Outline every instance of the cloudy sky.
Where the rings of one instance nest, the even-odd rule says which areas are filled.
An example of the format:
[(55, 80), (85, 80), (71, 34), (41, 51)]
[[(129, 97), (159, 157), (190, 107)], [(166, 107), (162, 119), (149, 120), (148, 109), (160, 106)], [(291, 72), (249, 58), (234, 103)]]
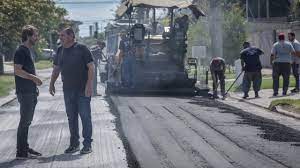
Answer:
[(67, 17), (69, 19), (75, 20), (83, 22), (83, 24), (79, 26), (80, 30), (80, 36), (89, 36), (89, 27), (90, 25), (94, 25), (95, 21), (99, 23), (99, 31), (104, 30), (105, 25), (109, 22), (109, 20), (114, 18), (113, 16), (117, 6), (119, 4), (119, 0), (60, 0), (62, 1), (57, 1), (57, 5), (61, 6), (67, 9), (67, 10), (69, 14)]

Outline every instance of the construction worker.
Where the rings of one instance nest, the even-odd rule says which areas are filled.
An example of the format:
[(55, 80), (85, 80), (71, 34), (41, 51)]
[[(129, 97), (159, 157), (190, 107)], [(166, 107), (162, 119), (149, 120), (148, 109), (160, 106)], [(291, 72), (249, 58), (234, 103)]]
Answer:
[(281, 74), (283, 77), (283, 90), (282, 95), (286, 96), (289, 85), (289, 79), (291, 71), (291, 68), (292, 56), (296, 56), (296, 53), (291, 43), (287, 41), (285, 41), (285, 35), (281, 32), (278, 36), (279, 41), (274, 44), (271, 52), (270, 63), (272, 65), (273, 69), (273, 75), (272, 73), (273, 81), (273, 96), (278, 96), (279, 84), (279, 78)]
[(263, 51), (258, 48), (254, 47), (251, 46), (249, 42), (244, 42), (243, 47), (245, 48), (241, 51), (240, 55), (241, 63), (243, 71), (245, 71), (243, 79), (243, 85), (242, 83), (244, 95), (243, 98), (245, 99), (249, 97), (248, 93), (250, 89), (251, 83), (252, 81), (253, 85), (253, 89), (255, 93), (255, 98), (259, 97), (258, 91), (259, 92), (261, 86), (262, 80), (262, 76), (261, 72), (262, 68), (261, 62), (259, 56), (263, 54), (264, 54)]
[(92, 53), (94, 60), (95, 70), (94, 74), (93, 87), (93, 96), (97, 96), (97, 78), (98, 74), (97, 72), (99, 63), (101, 56), (101, 52), (102, 52), (99, 46), (98, 47), (98, 43), (97, 41), (97, 45), (95, 45), (90, 48), (90, 52)]
[[(298, 93), (299, 91), (299, 70), (300, 58), (297, 56), (293, 56), (292, 59), (292, 69), (293, 75), (295, 78), (296, 84), (295, 88), (290, 91), (293, 93)], [(295, 39), (295, 33), (291, 32), (289, 33), (288, 34), (288, 38), (291, 43), (292, 44), (294, 48), (296, 53), (299, 53), (300, 51), (300, 45), (299, 41)]]
[(212, 77), (213, 83), (213, 97), (211, 98), (219, 98), (218, 95), (217, 90), (219, 84), (221, 88), (221, 93), (224, 100), (225, 98), (225, 73), (226, 69), (225, 60), (223, 58), (217, 57), (215, 58), (213, 58), (210, 63), (210, 69)]
[(121, 36), (121, 40), (119, 44), (118, 60), (118, 64), (122, 64), (121, 68), (122, 84), (125, 87), (134, 88), (135, 86), (134, 76), (135, 74), (135, 67), (136, 61), (132, 44), (129, 38), (127, 37), (125, 32), (123, 32), (119, 35)]

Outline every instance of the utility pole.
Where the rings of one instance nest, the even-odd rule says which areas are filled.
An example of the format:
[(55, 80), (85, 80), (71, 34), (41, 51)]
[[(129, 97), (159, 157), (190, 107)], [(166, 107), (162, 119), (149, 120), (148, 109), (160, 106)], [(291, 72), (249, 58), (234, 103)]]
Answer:
[(97, 40), (98, 36), (98, 31), (99, 29), (98, 22), (95, 22), (95, 27), (94, 38), (96, 38)]
[(258, 19), (262, 18), (261, 17), (261, 0), (258, 0)]
[(249, 20), (249, 0), (246, 0), (246, 13), (247, 23)]
[(223, 57), (223, 29), (222, 27), (224, 18), (221, 6), (220, 0), (211, 0), (210, 3), (210, 15), (209, 20), (210, 34), (211, 38), (212, 48), (211, 52), (213, 57)]
[(1, 52), (3, 48), (2, 47), (2, 41), (0, 41), (0, 75), (4, 74), (4, 62), (2, 52)]
[(267, 15), (267, 19), (271, 18), (270, 17), (270, 4), (269, 0), (266, 0), (266, 5)]
[(93, 35), (93, 26), (91, 24), (89, 27), (89, 34), (91, 38)]

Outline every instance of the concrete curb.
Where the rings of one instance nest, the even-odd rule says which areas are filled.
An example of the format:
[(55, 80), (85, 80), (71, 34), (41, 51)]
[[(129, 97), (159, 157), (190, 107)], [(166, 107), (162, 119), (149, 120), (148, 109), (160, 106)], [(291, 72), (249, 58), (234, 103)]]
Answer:
[[(8, 104), (15, 100), (17, 97), (15, 94), (9, 94), (8, 96), (1, 98), (0, 103), (0, 107), (6, 106)], [(14, 93), (15, 91), (15, 89), (11, 91)]]
[(238, 99), (240, 98), (233, 97), (229, 95), (228, 97), (242, 102), (246, 103), (250, 105), (257, 106), (255, 107), (261, 108), (270, 112), (275, 112), (280, 114), (283, 115), (294, 118), (300, 120), (300, 115), (290, 112), (287, 111), (281, 108), (278, 108), (277, 106), (276, 111), (273, 111), (268, 108), (264, 106), (249, 102), (249, 101), (242, 99)]

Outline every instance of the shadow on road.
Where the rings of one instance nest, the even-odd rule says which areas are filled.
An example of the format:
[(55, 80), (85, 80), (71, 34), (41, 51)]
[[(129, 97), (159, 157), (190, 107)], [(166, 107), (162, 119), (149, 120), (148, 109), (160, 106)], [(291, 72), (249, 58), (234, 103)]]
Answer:
[(252, 114), (246, 112), (241, 109), (230, 106), (225, 104), (221, 102), (213, 101), (204, 98), (198, 97), (192, 98), (193, 101), (188, 102), (191, 103), (189, 104), (203, 105), (220, 109), (220, 113), (228, 113), (233, 114), (238, 116), (242, 119), (238, 121), (237, 120), (237, 124), (243, 124), (252, 126), (256, 127), (263, 132), (262, 133), (262, 134), (257, 135), (264, 139), (271, 141), (282, 142), (292, 142), (297, 144), (291, 144), (294, 146), (299, 146), (300, 140), (300, 131), (294, 129), (278, 123), (274, 120), (268, 119)]

